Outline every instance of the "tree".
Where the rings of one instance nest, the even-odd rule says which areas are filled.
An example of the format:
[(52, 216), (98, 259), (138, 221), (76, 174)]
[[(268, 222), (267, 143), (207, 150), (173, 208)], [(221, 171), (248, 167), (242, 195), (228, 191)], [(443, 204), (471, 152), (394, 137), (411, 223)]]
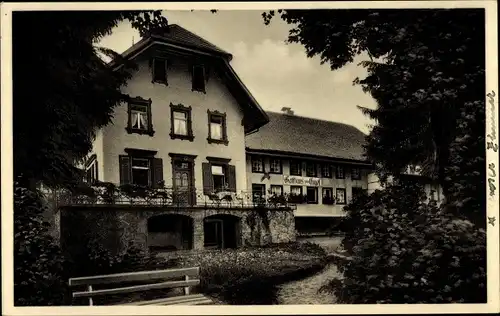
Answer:
[[(121, 59), (119, 55), (111, 50), (94, 46), (102, 37), (111, 33), (112, 29), (120, 22), (126, 20), (130, 21), (133, 27), (140, 31), (141, 36), (167, 26), (169, 21), (158, 11), (57, 11), (29, 12), (25, 11), (13, 13), (13, 124), (14, 146), (14, 177), (22, 176), (21, 181), (23, 186), (33, 188), (35, 183), (41, 183), (53, 187), (71, 187), (80, 181), (82, 175), (74, 163), (82, 160), (89, 153), (97, 129), (111, 122), (113, 109), (128, 97), (119, 90), (131, 76), (134, 65)], [(125, 65), (118, 71), (113, 71), (98, 55), (104, 54)]]
[[(352, 62), (358, 54), (367, 53), (370, 59), (361, 63), (369, 71), (366, 78), (357, 78), (354, 83), (361, 85), (364, 91), (370, 93), (377, 102), (376, 110), (360, 107), (367, 115), (378, 122), (367, 137), (366, 154), (378, 167), (378, 172), (383, 180), (389, 174), (398, 176), (408, 165), (422, 165), (424, 175), (438, 179), (442, 186), (451, 211), (469, 214), (476, 223), (483, 226), (485, 222), (484, 201), (485, 197), (484, 100), (485, 76), (484, 43), (485, 26), (484, 9), (427, 9), (403, 10), (388, 9), (370, 10), (353, 9), (349, 10), (279, 10), (278, 14), (286, 22), (293, 25), (288, 37), (288, 42), (303, 44), (308, 57), (318, 56), (334, 70)], [(276, 12), (263, 13), (265, 23), (269, 23)]]

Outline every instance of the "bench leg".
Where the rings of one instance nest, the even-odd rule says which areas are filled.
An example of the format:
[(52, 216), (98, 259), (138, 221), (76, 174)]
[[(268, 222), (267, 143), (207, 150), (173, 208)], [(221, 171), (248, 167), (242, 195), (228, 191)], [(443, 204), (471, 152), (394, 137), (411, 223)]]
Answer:
[[(89, 297), (89, 306), (93, 306), (93, 301), (92, 297)], [(88, 285), (88, 291), (91, 292), (92, 292), (92, 286), (90, 285)]]
[[(190, 287), (188, 286), (186, 287), (184, 287), (184, 294), (186, 295), (190, 295)], [(189, 276), (185, 276), (185, 281), (189, 281)]]

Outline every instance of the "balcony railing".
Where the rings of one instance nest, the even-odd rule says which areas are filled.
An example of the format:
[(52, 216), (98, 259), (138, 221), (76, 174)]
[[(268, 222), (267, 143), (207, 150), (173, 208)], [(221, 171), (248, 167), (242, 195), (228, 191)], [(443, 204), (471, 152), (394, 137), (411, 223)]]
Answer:
[(110, 183), (100, 183), (92, 186), (84, 186), (72, 191), (61, 191), (56, 194), (57, 198), (56, 202), (59, 206), (80, 205), (130, 205), (184, 207), (247, 208), (255, 208), (262, 207), (274, 209), (280, 209), (285, 208), (296, 209), (295, 203), (284, 195), (272, 195), (264, 196), (258, 193), (250, 191), (239, 191), (235, 192), (227, 191), (209, 191), (195, 188), (189, 189), (178, 189), (170, 187), (150, 188), (128, 185), (118, 187)]

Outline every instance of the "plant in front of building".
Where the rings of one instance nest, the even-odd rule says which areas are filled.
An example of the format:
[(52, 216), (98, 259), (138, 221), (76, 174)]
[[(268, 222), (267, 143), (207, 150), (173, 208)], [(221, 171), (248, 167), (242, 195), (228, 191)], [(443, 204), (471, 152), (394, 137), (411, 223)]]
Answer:
[(486, 235), (484, 230), (478, 229), (469, 220), (452, 215), (433, 201), (429, 202), (422, 188), (416, 184), (404, 182), (389, 186), (384, 190), (360, 197), (345, 207), (347, 228), (343, 246), (349, 250), (350, 260), (337, 261), (344, 278), (331, 281), (329, 287), (341, 303), (365, 304), (386, 303), (398, 304), (409, 303), (477, 303), (485, 302), (486, 292)]
[(302, 204), (307, 203), (307, 196), (306, 196), (302, 194), (290, 193), (287, 197), (288, 202), (294, 204)]
[(18, 182), (14, 182), (14, 189), (14, 306), (31, 306), (60, 305), (68, 299), (67, 285), (64, 276), (64, 258), (54, 239), (50, 236), (48, 223), (44, 219), (43, 215), (44, 211), (43, 203), (40, 195), (20, 186)]

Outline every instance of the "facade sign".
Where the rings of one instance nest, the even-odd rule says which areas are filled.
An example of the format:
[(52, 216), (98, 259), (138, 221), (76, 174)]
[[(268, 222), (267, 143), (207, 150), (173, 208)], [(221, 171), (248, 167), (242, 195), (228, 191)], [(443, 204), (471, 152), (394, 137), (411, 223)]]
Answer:
[(320, 178), (308, 177), (292, 176), (288, 175), (283, 175), (284, 184), (291, 185), (298, 185), (317, 186), (321, 186), (321, 180)]

